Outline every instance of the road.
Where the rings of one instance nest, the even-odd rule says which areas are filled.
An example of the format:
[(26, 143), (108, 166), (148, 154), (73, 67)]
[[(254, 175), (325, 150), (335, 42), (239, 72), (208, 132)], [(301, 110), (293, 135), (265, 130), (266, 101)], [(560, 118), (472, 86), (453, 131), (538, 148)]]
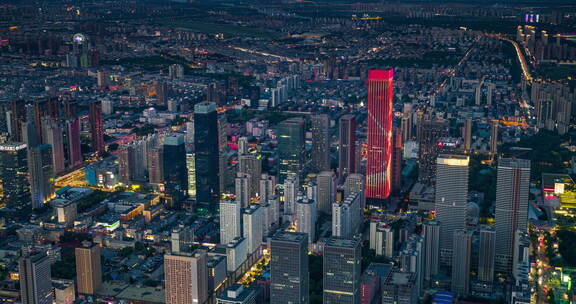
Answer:
[(490, 37), (494, 37), (507, 42), (511, 43), (516, 51), (517, 57), (521, 65), (522, 72), (524, 79), (529, 83), (527, 84), (532, 84), (533, 78), (530, 72), (527, 62), (523, 53), (519, 45), (516, 41), (512, 40), (501, 34), (486, 34), (486, 36)]

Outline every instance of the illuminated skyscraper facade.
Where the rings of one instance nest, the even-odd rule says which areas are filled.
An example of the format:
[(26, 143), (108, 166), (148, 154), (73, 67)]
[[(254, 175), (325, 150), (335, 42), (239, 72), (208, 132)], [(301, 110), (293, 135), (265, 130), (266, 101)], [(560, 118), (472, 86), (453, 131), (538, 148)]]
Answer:
[(6, 143), (0, 145), (0, 165), (2, 169), (0, 172), (0, 206), (16, 209), (30, 208), (30, 188), (28, 178), (29, 178), (27, 156), (27, 146), (23, 143)]
[(390, 70), (375, 70), (369, 71), (368, 78), (368, 125), (367, 132), (368, 144), (366, 172), (366, 197), (375, 201), (386, 199), (389, 197), (391, 189), (392, 124), (393, 90), (393, 80), (394, 72), (391, 68)]

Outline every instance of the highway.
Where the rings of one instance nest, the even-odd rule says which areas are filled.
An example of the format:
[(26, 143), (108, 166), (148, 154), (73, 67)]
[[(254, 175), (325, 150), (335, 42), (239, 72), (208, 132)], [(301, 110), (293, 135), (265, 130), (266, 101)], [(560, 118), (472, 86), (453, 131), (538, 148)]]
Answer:
[(514, 46), (519, 62), (520, 62), (523, 76), (528, 82), (528, 84), (532, 84), (533, 78), (528, 67), (528, 65), (525, 58), (519, 45), (516, 41), (510, 39), (501, 34), (486, 34), (486, 36), (498, 38), (499, 39), (510, 43)]

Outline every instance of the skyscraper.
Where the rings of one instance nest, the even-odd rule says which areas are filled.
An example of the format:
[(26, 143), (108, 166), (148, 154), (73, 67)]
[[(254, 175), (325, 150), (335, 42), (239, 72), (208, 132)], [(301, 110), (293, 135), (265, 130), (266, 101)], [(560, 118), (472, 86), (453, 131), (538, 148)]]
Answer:
[(32, 204), (32, 208), (39, 208), (43, 207), (45, 203), (54, 196), (54, 174), (52, 166), (52, 150), (50, 145), (44, 144), (40, 144), (37, 136), (37, 132), (35, 120), (35, 110), (33, 105), (26, 105), (26, 111), (27, 119), (24, 128), (24, 137), (28, 148), (27, 152), (28, 167)]
[(418, 178), (420, 182), (427, 184), (433, 183), (433, 180), (436, 175), (436, 160), (438, 156), (438, 141), (441, 137), (445, 137), (449, 135), (448, 128), (449, 126), (448, 121), (442, 120), (426, 120), (422, 119), (418, 121), (417, 138), (420, 144), (419, 153), (419, 174)]
[(452, 292), (462, 295), (466, 295), (469, 291), (472, 245), (472, 234), (464, 230), (456, 230), (453, 235), (453, 245), (454, 243), (452, 262), (453, 260), (452, 269), (452, 284), (451, 286)]
[(368, 123), (367, 132), (368, 144), (366, 172), (366, 198), (374, 201), (373, 204), (379, 205), (390, 196), (392, 143), (392, 123), (393, 101), (393, 80), (394, 72), (391, 68), (390, 70), (375, 70), (369, 71), (368, 78)]
[(67, 147), (66, 149), (68, 154), (67, 161), (68, 167), (73, 168), (81, 165), (82, 163), (81, 139), (80, 132), (80, 121), (77, 115), (69, 118), (65, 121), (66, 127), (66, 139), (64, 140)]
[(315, 115), (312, 115), (311, 119), (312, 143), (312, 170), (315, 172), (325, 171), (330, 169), (330, 139), (329, 132), (330, 120), (327, 114), (319, 114)]
[(498, 137), (499, 121), (497, 120), (492, 120), (491, 125), (490, 147), (490, 152), (493, 154), (497, 154)]
[(295, 233), (283, 232), (274, 236), (271, 240), (270, 273), (271, 271), (271, 304), (284, 304), (288, 303), (301, 304), (305, 304), (309, 303), (309, 289), (308, 250), (308, 238), (307, 234), (301, 233)]
[(361, 257), (361, 248), (359, 240), (349, 240), (337, 238), (327, 238), (324, 248), (323, 263), (323, 303), (328, 304), (355, 304), (359, 303), (360, 295)]
[(318, 174), (317, 179), (317, 192), (318, 190), (317, 198), (317, 202), (319, 211), (330, 214), (331, 212), (332, 205), (336, 200), (336, 175), (331, 171), (323, 171)]
[(195, 199), (196, 195), (196, 179), (195, 158), (195, 154), (191, 152), (187, 152), (186, 157), (187, 174), (188, 182), (188, 196), (194, 199)]
[(495, 246), (496, 240), (494, 227), (490, 226), (482, 226), (479, 232), (479, 243), (478, 250), (479, 248), (478, 261), (478, 280), (485, 282), (492, 282), (494, 277)]
[(444, 264), (450, 265), (451, 261), (454, 232), (465, 229), (466, 223), (466, 213), (468, 202), (468, 194), (469, 156), (443, 154), (439, 156), (437, 160), (436, 181), (436, 189), (435, 206), (437, 218), (442, 224), (440, 231), (440, 257)]
[(283, 185), (284, 191), (284, 214), (293, 215), (295, 211), (296, 200), (299, 188), (299, 177), (295, 174), (289, 174), (285, 180)]
[(418, 304), (418, 296), (415, 290), (417, 282), (417, 275), (414, 273), (401, 271), (398, 269), (392, 269), (383, 280), (382, 285), (382, 304), (397, 304), (401, 303), (406, 304)]
[(102, 282), (101, 261), (101, 256), (99, 244), (93, 244), (89, 242), (84, 242), (81, 247), (77, 247), (75, 250), (76, 265), (77, 283), (77, 289), (79, 294), (94, 295), (96, 291), (100, 288)]
[(236, 198), (243, 208), (247, 207), (250, 203), (250, 175), (244, 173), (238, 172), (235, 179), (235, 192)]
[(242, 236), (241, 227), (241, 207), (239, 202), (231, 200), (221, 200), (220, 203), (220, 210), (219, 214), (220, 218), (220, 242), (225, 245), (229, 243), (236, 238)]
[(164, 182), (164, 178), (163, 161), (164, 160), (163, 151), (162, 147), (157, 147), (149, 150), (148, 172), (149, 178), (149, 182), (153, 184), (160, 184)]
[(472, 145), (472, 119), (470, 118), (466, 118), (465, 123), (463, 127), (464, 148), (466, 152), (470, 152)]
[(340, 202), (334, 202), (332, 205), (332, 236), (346, 238), (351, 238), (358, 232), (362, 219), (362, 209), (360, 208), (361, 198), (361, 193), (353, 192)]
[(23, 143), (7, 143), (5, 144), (0, 144), (0, 184), (2, 191), (0, 191), (0, 204), (11, 209), (19, 209), (30, 208), (30, 188), (28, 178), (27, 146)]
[(438, 221), (433, 220), (429, 221), (425, 221), (423, 224), (424, 246), (424, 280), (429, 283), (433, 277), (438, 274), (439, 256), (439, 252), (440, 224)]
[(308, 241), (312, 243), (315, 240), (317, 212), (317, 205), (315, 201), (310, 199), (302, 198), (297, 201), (295, 205), (295, 219), (296, 231), (302, 233), (308, 234)]
[(259, 181), (259, 196), (261, 201), (265, 202), (275, 197), (276, 180), (274, 176), (266, 174), (262, 174)]
[(100, 155), (105, 152), (104, 131), (104, 127), (102, 119), (102, 106), (100, 100), (97, 100), (90, 103), (89, 108), (89, 117), (90, 131), (92, 143), (92, 151), (97, 153)]
[(257, 204), (255, 204), (245, 209), (242, 215), (243, 221), (243, 237), (247, 240), (248, 244), (248, 250), (249, 254), (251, 254), (260, 248), (262, 243), (263, 231), (263, 227), (262, 223), (264, 219), (263, 209)]
[(197, 193), (196, 198), (197, 202), (206, 203), (216, 202), (220, 193), (219, 182), (219, 154), (218, 127), (216, 107), (215, 103), (203, 102), (195, 105), (194, 112), (194, 120), (196, 159), (196, 189)]
[(238, 157), (239, 161), (239, 165), (238, 172), (244, 173), (249, 175), (249, 198), (256, 197), (259, 191), (260, 180), (262, 173), (262, 156), (258, 153), (249, 153), (243, 154)]
[(356, 127), (355, 116), (351, 114), (346, 114), (341, 116), (339, 122), (339, 137), (340, 141), (339, 146), (339, 171), (338, 171), (341, 182), (348, 174), (356, 172), (355, 163), (356, 158), (355, 154), (356, 138)]
[(63, 126), (56, 120), (46, 117), (42, 118), (43, 132), (43, 139), (45, 143), (51, 145), (52, 149), (52, 165), (54, 169), (54, 173), (56, 174), (60, 173), (65, 170), (66, 166), (65, 161), (65, 155), (63, 137)]
[(348, 197), (352, 193), (360, 193), (360, 208), (363, 210), (365, 207), (365, 194), (364, 196), (365, 185), (364, 181), (365, 179), (363, 174), (354, 173), (347, 176), (344, 185), (344, 197)]
[(282, 184), (290, 172), (299, 175), (301, 170), (303, 169), (304, 157), (304, 119), (301, 117), (294, 117), (281, 122), (278, 126), (278, 145), (279, 167), (279, 182)]
[(403, 247), (399, 254), (401, 270), (404, 271), (411, 272), (416, 274), (416, 284), (414, 292), (418, 295), (418, 297), (422, 294), (424, 278), (424, 270), (425, 264), (423, 248), (424, 246), (424, 238), (417, 234), (413, 234), (404, 242)]
[(19, 260), (19, 268), (20, 290), (21, 302), (24, 304), (52, 304), (53, 302), (52, 286), (50, 268), (51, 265), (50, 260), (45, 253), (34, 253), (22, 256)]
[(186, 151), (183, 135), (174, 135), (172, 136), (168, 136), (164, 139), (163, 152), (163, 167), (165, 186), (165, 191), (175, 202), (179, 202), (186, 198), (188, 190), (188, 178), (186, 160)]
[(495, 220), (496, 224), (496, 266), (499, 271), (511, 272), (513, 250), (515, 242), (515, 234), (517, 230), (527, 233), (528, 227), (528, 203), (530, 176), (530, 161), (522, 159), (499, 158), (497, 177), (496, 200)]
[(196, 303), (200, 304), (206, 302), (208, 298), (208, 280), (207, 255), (205, 251), (201, 250), (197, 250), (190, 254), (174, 255), (164, 254), (164, 261), (165, 285), (165, 298), (166, 304), (185, 304)]
[(403, 151), (402, 137), (399, 129), (395, 129), (393, 133), (392, 161), (391, 178), (391, 194), (398, 195), (401, 189), (401, 182), (402, 160), (402, 149)]

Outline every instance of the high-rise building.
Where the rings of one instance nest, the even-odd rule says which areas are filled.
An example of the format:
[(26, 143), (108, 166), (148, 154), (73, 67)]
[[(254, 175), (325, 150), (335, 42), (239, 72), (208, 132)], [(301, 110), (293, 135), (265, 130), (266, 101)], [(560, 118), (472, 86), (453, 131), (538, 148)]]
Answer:
[(157, 147), (150, 150), (149, 153), (148, 169), (149, 181), (152, 184), (160, 184), (164, 182), (164, 178), (163, 161), (164, 160), (163, 151), (162, 147)]
[(247, 207), (250, 203), (250, 175), (245, 173), (238, 172), (235, 179), (235, 192), (236, 198), (243, 208)]
[(164, 254), (164, 261), (165, 285), (165, 300), (167, 304), (185, 304), (196, 303), (200, 304), (206, 302), (208, 298), (208, 280), (207, 255), (205, 251), (201, 250), (195, 250), (192, 254), (182, 255), (174, 255)]
[(248, 243), (246, 239), (242, 237), (237, 237), (230, 242), (226, 245), (227, 267), (228, 272), (234, 272), (246, 261), (248, 253), (248, 248), (247, 243)]
[(369, 71), (368, 80), (368, 113), (367, 132), (368, 144), (366, 172), (366, 198), (373, 200), (375, 205), (381, 204), (386, 199), (390, 196), (392, 144), (392, 123), (393, 101), (393, 80), (394, 72), (391, 68), (390, 70), (375, 70)]
[(423, 222), (424, 248), (424, 280), (429, 283), (434, 276), (438, 275), (439, 263), (439, 258), (440, 250), (439, 245), (440, 231), (441, 225), (438, 221), (432, 220)]
[(374, 238), (375, 243), (374, 247), (376, 252), (376, 255), (380, 256), (384, 256), (388, 258), (392, 258), (394, 254), (395, 241), (394, 234), (394, 229), (390, 225), (383, 223), (379, 223), (376, 229), (375, 236), (375, 240)]
[(469, 156), (443, 154), (437, 158), (435, 207), (437, 219), (442, 223), (440, 231), (440, 257), (444, 264), (450, 265), (451, 262), (454, 233), (456, 231), (462, 230), (466, 228), (466, 214), (468, 203)]
[(317, 215), (317, 205), (315, 201), (309, 199), (304, 198), (297, 200), (295, 206), (295, 219), (296, 231), (302, 233), (308, 234), (308, 241), (312, 243), (315, 239), (315, 230)]
[(341, 181), (349, 174), (357, 172), (355, 166), (356, 160), (355, 152), (356, 138), (356, 125), (355, 116), (351, 114), (346, 114), (341, 116), (339, 120), (339, 141), (340, 139), (339, 148), (339, 177)]
[(527, 233), (528, 225), (528, 204), (530, 176), (530, 161), (523, 159), (500, 158), (498, 163), (496, 197), (495, 223), (496, 235), (496, 270), (510, 272), (512, 264), (513, 250), (515, 242), (515, 234), (517, 230)]
[(30, 202), (31, 198), (28, 177), (27, 146), (23, 143), (6, 143), (0, 145), (0, 184), (2, 191), (0, 191), (0, 204), (11, 209), (19, 209), (30, 208)]
[(394, 269), (383, 279), (382, 286), (382, 304), (418, 304), (418, 295), (414, 290), (416, 286), (416, 274), (411, 272), (403, 272), (398, 269)]
[(218, 145), (218, 180), (220, 192), (226, 189), (227, 182), (226, 173), (228, 166), (227, 144), (228, 124), (226, 114), (217, 114)]
[(362, 219), (362, 210), (360, 207), (361, 193), (353, 192), (340, 202), (334, 202), (332, 205), (332, 235), (336, 237), (351, 238), (358, 232)]
[(364, 175), (358, 173), (354, 173), (347, 176), (344, 185), (344, 197), (348, 197), (352, 193), (360, 193), (360, 208), (363, 210), (365, 207), (365, 197), (364, 193), (365, 187), (365, 180)]
[(89, 109), (89, 117), (90, 131), (92, 143), (92, 151), (97, 153), (101, 155), (105, 152), (104, 131), (104, 126), (102, 118), (102, 105), (100, 100), (90, 102)]
[(295, 174), (289, 174), (285, 180), (283, 185), (284, 191), (284, 214), (289, 215), (293, 215), (295, 211), (296, 200), (299, 188), (299, 177)]
[(81, 138), (80, 133), (80, 121), (78, 117), (72, 117), (65, 120), (66, 130), (65, 134), (66, 140), (63, 140), (67, 146), (66, 148), (67, 154), (67, 166), (70, 168), (74, 168), (80, 166), (82, 163)]
[(57, 174), (62, 172), (66, 169), (65, 156), (63, 137), (63, 125), (59, 121), (46, 117), (45, 116), (43, 120), (42, 118), (43, 141), (47, 144), (51, 145), (52, 149), (52, 165), (54, 169), (54, 173)]
[(393, 133), (392, 159), (391, 178), (391, 193), (395, 195), (399, 195), (401, 188), (401, 182), (402, 160), (402, 154), (403, 146), (401, 134), (398, 129), (395, 129)]
[(187, 152), (186, 157), (187, 176), (188, 180), (188, 189), (187, 193), (189, 197), (194, 199), (196, 196), (196, 180), (195, 159), (195, 153), (189, 152)]
[(463, 127), (464, 148), (466, 152), (470, 152), (471, 151), (472, 143), (472, 119), (470, 118), (466, 118), (465, 123)]
[(420, 182), (427, 184), (431, 184), (436, 176), (436, 162), (438, 155), (438, 140), (443, 137), (447, 137), (449, 134), (448, 130), (449, 126), (448, 121), (442, 120), (428, 120), (422, 119), (418, 121), (417, 138), (420, 144), (419, 149), (419, 174), (418, 178)]
[(259, 196), (261, 201), (265, 202), (269, 200), (274, 198), (275, 196), (276, 181), (275, 176), (266, 174), (262, 174), (259, 181)]
[(25, 122), (26, 124), (27, 111), (25, 106), (25, 102), (22, 100), (12, 100), (10, 103), (10, 111), (9, 127), (8, 129), (11, 136), (12, 141), (19, 142), (25, 142), (23, 129)]
[(424, 269), (425, 265), (424, 254), (424, 238), (417, 234), (413, 234), (405, 241), (402, 249), (399, 254), (400, 260), (400, 267), (402, 271), (411, 272), (416, 274), (416, 285), (414, 291), (419, 297), (422, 293), (424, 283)]
[(237, 284), (232, 286), (225, 289), (216, 299), (218, 304), (256, 304), (257, 293), (256, 289), (246, 288), (242, 285)]
[(331, 171), (323, 171), (318, 174), (317, 179), (317, 202), (319, 211), (330, 214), (332, 205), (336, 200), (336, 184), (337, 186), (336, 175)]
[(77, 283), (78, 294), (94, 295), (101, 286), (102, 281), (101, 258), (100, 248), (98, 244), (93, 244), (89, 242), (84, 242), (81, 247), (77, 247), (75, 250), (76, 265)]
[(246, 154), (249, 152), (248, 149), (249, 147), (248, 138), (244, 136), (238, 138), (238, 154), (241, 155)]
[(27, 153), (28, 169), (32, 204), (32, 208), (41, 208), (49, 200), (54, 196), (54, 173), (52, 165), (52, 150), (50, 145), (46, 144), (41, 144), (37, 134), (35, 114), (35, 110), (33, 105), (26, 105), (26, 111), (27, 119), (23, 129), (24, 133), (24, 138), (28, 147)]
[(330, 170), (330, 136), (329, 134), (330, 120), (327, 114), (319, 114), (315, 115), (312, 115), (311, 120), (312, 142), (312, 151), (311, 155), (312, 161), (312, 170), (315, 172)]
[(215, 103), (203, 102), (195, 105), (194, 112), (194, 120), (196, 163), (196, 201), (202, 203), (211, 203), (217, 201), (220, 193), (219, 170), (219, 158), (218, 125), (216, 107)]
[(179, 202), (186, 198), (188, 190), (188, 174), (186, 162), (186, 150), (183, 136), (179, 135), (165, 136), (163, 148), (163, 167), (165, 186), (165, 191), (175, 202)]
[(249, 178), (249, 198), (256, 197), (259, 191), (260, 185), (260, 180), (262, 173), (262, 158), (260, 154), (256, 153), (247, 153), (238, 156), (239, 164), (238, 172), (248, 174)]
[(192, 252), (193, 245), (194, 239), (194, 227), (181, 224), (176, 227), (172, 229), (170, 237), (171, 245), (171, 250), (172, 254), (177, 254), (188, 253)]
[(220, 210), (219, 214), (220, 218), (220, 242), (225, 245), (229, 243), (236, 238), (242, 236), (241, 227), (241, 206), (239, 202), (231, 200), (221, 200), (220, 203)]
[(495, 246), (496, 242), (496, 236), (495, 232), (494, 227), (490, 226), (482, 226), (479, 232), (478, 255), (478, 280), (485, 282), (492, 282), (494, 277)]
[(51, 267), (50, 258), (44, 253), (33, 253), (31, 254), (26, 254), (19, 259), (19, 269), (20, 289), (21, 303), (26, 304), (53, 304), (53, 298), (51, 276)]
[(105, 99), (102, 99), (102, 111), (104, 115), (109, 115), (113, 113), (113, 101), (107, 98), (103, 98)]
[(492, 154), (496, 154), (497, 152), (498, 138), (499, 120), (492, 120), (491, 124), (491, 128), (490, 147), (490, 151)]
[(301, 170), (303, 169), (304, 157), (304, 119), (301, 117), (294, 117), (281, 122), (278, 126), (278, 146), (279, 168), (279, 182), (283, 183), (287, 176), (292, 173), (298, 175), (300, 175)]
[(247, 242), (248, 250), (249, 254), (251, 254), (258, 250), (261, 247), (263, 235), (263, 227), (262, 223), (264, 219), (263, 209), (257, 204), (255, 204), (245, 209), (242, 215), (243, 223), (243, 235)]
[(464, 230), (455, 230), (453, 236), (453, 241), (452, 274), (451, 286), (452, 292), (462, 295), (468, 294), (470, 281), (471, 256), (472, 254), (472, 234)]
[(308, 245), (308, 235), (303, 233), (295, 233), (283, 232), (276, 235), (271, 239), (270, 258), (271, 286), (271, 304), (284, 304), (288, 303), (301, 304), (305, 304), (309, 303), (309, 286)]
[(359, 240), (351, 240), (336, 238), (327, 239), (324, 247), (323, 264), (323, 303), (328, 304), (355, 304), (359, 303), (360, 295), (361, 260), (361, 248)]

